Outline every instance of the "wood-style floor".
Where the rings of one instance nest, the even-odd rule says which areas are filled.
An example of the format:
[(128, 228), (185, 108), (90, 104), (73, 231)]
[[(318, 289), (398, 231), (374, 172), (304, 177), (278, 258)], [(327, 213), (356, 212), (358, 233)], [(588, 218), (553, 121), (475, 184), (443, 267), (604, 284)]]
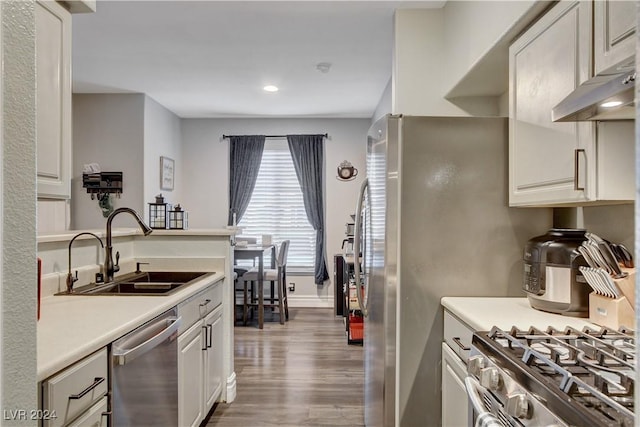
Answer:
[(270, 321), (265, 321), (264, 329), (260, 330), (255, 326), (235, 326), (235, 370), (237, 377), (237, 398), (232, 404), (219, 403), (206, 426), (279, 426), (363, 426), (363, 347), (355, 345), (347, 345), (342, 319), (334, 316), (333, 309), (302, 309), (290, 308), (290, 319), (284, 326), (279, 324), (277, 315)]

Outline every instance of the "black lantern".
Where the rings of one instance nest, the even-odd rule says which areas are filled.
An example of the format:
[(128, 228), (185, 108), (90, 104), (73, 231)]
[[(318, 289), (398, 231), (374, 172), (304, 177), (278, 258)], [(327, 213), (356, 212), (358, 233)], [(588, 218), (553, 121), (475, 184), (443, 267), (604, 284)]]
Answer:
[(188, 212), (184, 211), (178, 203), (173, 210), (169, 210), (169, 229), (184, 229), (182, 230), (188, 229)]
[(171, 205), (164, 202), (164, 199), (161, 194), (156, 197), (156, 203), (149, 203), (149, 224), (152, 229), (168, 229), (168, 213), (171, 209)]

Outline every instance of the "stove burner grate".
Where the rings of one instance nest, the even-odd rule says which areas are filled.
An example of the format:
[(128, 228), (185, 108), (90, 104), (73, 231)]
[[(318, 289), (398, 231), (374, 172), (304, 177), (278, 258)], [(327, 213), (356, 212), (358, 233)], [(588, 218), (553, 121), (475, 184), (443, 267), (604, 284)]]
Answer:
[(540, 378), (550, 384), (562, 395), (566, 396), (590, 411), (594, 411), (604, 418), (627, 426), (630, 419), (633, 423), (634, 393), (635, 339), (631, 331), (617, 331), (605, 328), (594, 330), (586, 328), (582, 331), (567, 327), (564, 332), (550, 327), (545, 331), (534, 328), (524, 331), (514, 328), (507, 332), (495, 327), (487, 335), (490, 340), (494, 342), (499, 354), (520, 361)]

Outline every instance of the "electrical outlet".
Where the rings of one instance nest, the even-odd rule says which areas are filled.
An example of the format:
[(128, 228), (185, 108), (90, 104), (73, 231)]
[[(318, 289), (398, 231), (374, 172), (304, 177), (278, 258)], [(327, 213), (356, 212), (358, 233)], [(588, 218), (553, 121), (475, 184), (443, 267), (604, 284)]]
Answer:
[(294, 282), (290, 282), (289, 284), (289, 288), (288, 288), (290, 292), (295, 292), (295, 284)]

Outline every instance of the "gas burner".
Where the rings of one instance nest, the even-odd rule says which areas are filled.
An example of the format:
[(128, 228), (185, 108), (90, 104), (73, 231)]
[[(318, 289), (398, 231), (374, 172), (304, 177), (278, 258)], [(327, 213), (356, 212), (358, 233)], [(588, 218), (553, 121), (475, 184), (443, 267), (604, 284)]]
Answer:
[[(496, 373), (489, 374), (482, 369), (470, 368), (470, 373), (491, 386), (497, 384), (511, 384), (502, 391), (499, 386), (489, 387), (491, 393), (508, 408), (513, 404), (513, 390), (521, 390), (522, 396), (529, 396), (540, 402), (530, 407), (543, 407), (557, 415), (556, 420), (570, 425), (619, 426), (632, 426), (634, 422), (634, 390), (636, 346), (633, 332), (626, 330), (617, 331), (605, 328), (597, 330), (586, 328), (582, 330), (571, 328), (560, 330), (549, 328), (543, 331), (535, 328), (524, 330), (513, 328), (507, 332), (494, 327), (490, 332), (475, 332), (472, 344), (472, 357), (486, 358), (484, 362), (475, 361), (469, 366), (495, 366)], [(536, 425), (537, 420), (523, 425)]]

